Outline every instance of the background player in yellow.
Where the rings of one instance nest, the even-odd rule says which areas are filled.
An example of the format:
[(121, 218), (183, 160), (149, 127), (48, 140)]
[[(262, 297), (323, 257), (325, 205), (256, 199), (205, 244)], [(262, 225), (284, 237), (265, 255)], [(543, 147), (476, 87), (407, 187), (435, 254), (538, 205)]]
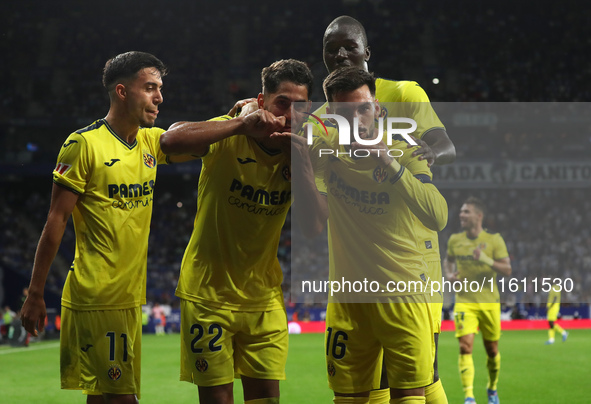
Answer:
[[(411, 156), (412, 151), (403, 154), (399, 161), (388, 154), (389, 149), (383, 141), (372, 147), (371, 156), (360, 158), (347, 156), (347, 152), (369, 148), (356, 142), (348, 146), (335, 144), (337, 136), (316, 139), (328, 149), (339, 150), (340, 156), (319, 156), (313, 148), (310, 157), (316, 176), (324, 179), (324, 186), (319, 182), (318, 191), (326, 191), (324, 197), (306, 199), (309, 204), (304, 224), (308, 235), (321, 232), (328, 216), (330, 280), (339, 279), (343, 276), (351, 281), (365, 277), (379, 282), (384, 290), (388, 281), (425, 283), (428, 268), (417, 248), (413, 222), (417, 216), (435, 230), (443, 229), (447, 220), (447, 206), (442, 196), (432, 184), (427, 162)], [(341, 297), (328, 304), (326, 342), (327, 366), (330, 387), (335, 391), (335, 403), (368, 403), (371, 390), (379, 387), (381, 363), (384, 354), (393, 403), (425, 403), (424, 388), (433, 381), (433, 333), (431, 307), (422, 291), (394, 291), (378, 295), (368, 295), (372, 304), (351, 303), (356, 297)], [(359, 132), (362, 138), (373, 139), (379, 134), (375, 122), (381, 110), (375, 99), (375, 81), (372, 75), (359, 67), (336, 69), (323, 83), (330, 111), (352, 122), (354, 117), (359, 119)], [(407, 142), (394, 141), (390, 150), (406, 148)], [(304, 179), (310, 189), (317, 189), (309, 175)]]
[[(406, 102), (413, 106), (406, 114), (417, 122), (417, 129), (414, 135), (415, 141), (421, 146), (413, 151), (412, 155), (428, 161), (429, 165), (436, 163), (440, 165), (452, 163), (455, 159), (455, 148), (448, 136), (443, 125), (430, 105), (428, 95), (415, 81), (398, 81), (376, 78), (376, 98), (384, 108), (390, 103)], [(323, 58), (327, 69), (331, 74), (334, 70), (347, 66), (355, 66), (368, 70), (368, 64), (371, 54), (365, 29), (360, 22), (349, 16), (340, 16), (331, 22), (326, 29), (323, 39)], [(430, 268), (431, 279), (441, 279), (441, 259), (437, 233), (427, 228), (417, 219), (418, 237), (418, 244)], [(438, 376), (437, 355), (435, 355), (434, 370), (435, 368), (434, 383), (427, 388), (427, 403), (444, 404), (448, 402)], [(435, 338), (436, 350), (441, 326), (442, 295), (438, 294), (439, 301), (434, 304)], [(372, 393), (372, 404), (387, 403), (388, 398), (387, 381), (383, 376), (382, 391)], [(325, 111), (326, 105), (314, 113), (317, 117)]]
[(486, 284), (482, 291), (474, 293), (464, 289), (456, 294), (454, 311), (456, 331), (460, 347), (459, 368), (465, 396), (465, 403), (474, 403), (473, 385), (474, 375), (474, 368), (472, 353), (475, 333), (480, 329), (488, 358), (487, 365), (489, 376), (487, 391), (489, 404), (497, 404), (499, 400), (497, 392), (497, 385), (500, 368), (500, 356), (498, 345), (501, 333), (500, 314), (500, 299), (496, 281), (497, 275), (509, 276), (512, 271), (509, 255), (504, 241), (499, 233), (490, 233), (482, 227), (485, 210), (485, 204), (479, 199), (470, 196), (463, 204), (459, 214), (462, 233), (453, 234), (448, 241), (447, 256), (444, 264), (448, 280), (453, 281), (457, 280), (470, 282), (475, 281), (481, 284)]
[(187, 122), (175, 124), (162, 138), (162, 149), (171, 154), (191, 153), (202, 157), (203, 167), (199, 182), (198, 209), (193, 233), (183, 259), (176, 295), (182, 299), (181, 306), (181, 380), (198, 384), (200, 403), (233, 403), (233, 379), (241, 377), (246, 403), (269, 404), (279, 402), (279, 380), (285, 379), (288, 337), (287, 319), (281, 286), (282, 272), (276, 255), (282, 227), (291, 204), (290, 139), (269, 137), (274, 132), (298, 132), (304, 117), (290, 110), (293, 102), (308, 102), (313, 80), (311, 72), (304, 63), (290, 59), (276, 62), (262, 71), (262, 92), (257, 99), (259, 110), (231, 120), (229, 116), (206, 122)]
[(52, 199), (47, 221), (38, 244), (28, 296), (22, 310), (21, 319), (26, 329), (34, 335), (43, 328), (45, 317), (44, 288), (48, 272), (59, 247), (68, 219), (72, 214), (76, 236), (75, 258), (63, 289), (60, 355), (61, 359), (61, 386), (65, 389), (83, 389), (87, 395), (87, 403), (136, 403), (140, 393), (141, 305), (145, 304), (147, 251), (157, 164), (166, 163), (166, 157), (160, 149), (159, 137), (165, 130), (153, 127), (162, 101), (162, 77), (168, 72), (163, 63), (153, 55), (141, 52), (128, 52), (109, 59), (104, 68), (103, 83), (110, 97), (110, 108), (106, 117), (71, 134), (62, 146), (53, 175)]
[(553, 286), (548, 295), (547, 308), (547, 319), (549, 323), (548, 337), (547, 345), (555, 343), (555, 332), (558, 331), (562, 336), (562, 341), (565, 342), (568, 336), (568, 332), (562, 328), (559, 324), (556, 323), (558, 315), (560, 309), (561, 295), (561, 290), (559, 285), (553, 285)]

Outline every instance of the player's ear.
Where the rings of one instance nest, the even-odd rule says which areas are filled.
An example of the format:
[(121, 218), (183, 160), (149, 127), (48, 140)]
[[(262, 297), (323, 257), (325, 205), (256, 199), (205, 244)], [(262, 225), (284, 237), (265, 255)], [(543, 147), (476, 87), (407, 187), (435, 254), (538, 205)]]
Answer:
[(264, 109), (264, 95), (261, 93), (260, 92), (257, 98), (257, 101), (259, 109)]
[(326, 109), (326, 113), (329, 114), (333, 114), (334, 112), (332, 107), (331, 109), (331, 106), (330, 101), (327, 105)]
[(114, 91), (117, 97), (122, 100), (125, 100), (127, 93), (126, 95), (126, 90), (125, 85), (124, 85), (120, 83), (116, 85)]
[(374, 115), (375, 119), (378, 119), (380, 117), (381, 113), (381, 107), (377, 99), (375, 99), (373, 103), (374, 105)]
[(369, 46), (367, 46), (365, 47), (364, 58), (365, 62), (368, 62), (370, 58), (371, 54), (371, 51)]

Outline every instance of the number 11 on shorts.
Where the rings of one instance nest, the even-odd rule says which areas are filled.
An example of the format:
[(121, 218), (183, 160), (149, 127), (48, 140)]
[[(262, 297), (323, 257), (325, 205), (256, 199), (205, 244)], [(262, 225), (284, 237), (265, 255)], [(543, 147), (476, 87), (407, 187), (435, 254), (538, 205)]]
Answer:
[[(115, 332), (107, 332), (106, 337), (109, 338), (110, 347), (109, 352), (109, 360), (111, 361), (115, 361)], [(119, 336), (123, 339), (123, 356), (122, 361), (126, 362), (128, 358), (127, 335), (123, 333)]]

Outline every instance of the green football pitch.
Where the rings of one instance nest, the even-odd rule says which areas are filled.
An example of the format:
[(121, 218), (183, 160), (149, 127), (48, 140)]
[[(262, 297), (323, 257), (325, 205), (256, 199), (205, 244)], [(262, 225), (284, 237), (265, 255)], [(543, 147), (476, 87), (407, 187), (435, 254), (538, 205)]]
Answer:
[[(591, 375), (591, 330), (572, 330), (566, 343), (559, 340), (553, 345), (544, 345), (547, 335), (546, 331), (505, 331), (500, 342), (502, 365), (499, 384), (499, 393), (502, 404), (519, 403), (591, 403), (591, 394), (586, 386)], [(63, 391), (59, 389), (59, 350), (57, 340), (32, 344), (29, 348), (12, 348), (0, 345), (0, 402), (4, 404), (33, 403), (84, 403), (84, 399), (80, 391)], [(197, 403), (197, 386), (178, 381), (179, 367), (179, 334), (161, 336), (145, 335), (143, 339), (142, 374), (142, 398), (139, 403)], [(287, 380), (281, 383), (282, 403), (332, 403), (332, 393), (327, 387), (322, 333), (290, 336), (290, 351), (287, 366)], [(439, 358), (440, 374), (450, 403), (463, 403), (463, 398), (457, 366), (458, 343), (451, 332), (441, 334)], [(475, 373), (475, 391), (477, 402), (486, 404), (486, 370), (484, 349), (478, 335), (474, 351)], [(239, 380), (235, 384), (236, 403), (242, 402), (241, 386)]]

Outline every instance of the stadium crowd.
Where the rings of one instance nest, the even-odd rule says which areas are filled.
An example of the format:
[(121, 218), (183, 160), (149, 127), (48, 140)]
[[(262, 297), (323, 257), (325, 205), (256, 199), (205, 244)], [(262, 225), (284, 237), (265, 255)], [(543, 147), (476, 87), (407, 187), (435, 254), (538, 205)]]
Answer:
[[(395, 10), (378, 0), (367, 3), (333, 0), (320, 3), (303, 1), (292, 7), (277, 8), (274, 3), (257, 3), (256, 13), (251, 13), (251, 4), (230, 1), (230, 6), (211, 9), (200, 3), (175, 3), (156, 8), (159, 3), (148, 0), (144, 5), (149, 11), (138, 24), (127, 27), (125, 9), (86, 4), (83, 9), (64, 2), (57, 4), (41, 3), (25, 10), (17, 6), (3, 25), (5, 39), (0, 44), (3, 54), (10, 55), (10, 62), (0, 65), (0, 71), (7, 85), (0, 90), (0, 153), (3, 159), (11, 159), (28, 148), (35, 149), (35, 162), (41, 155), (52, 161), (67, 128), (82, 126), (104, 114), (106, 97), (99, 81), (102, 62), (121, 51), (123, 37), (125, 50), (140, 49), (157, 55), (170, 66), (171, 74), (167, 77), (165, 99), (158, 123), (163, 126), (182, 119), (208, 119), (228, 110), (236, 100), (258, 94), (260, 68), (275, 60), (290, 57), (305, 61), (317, 78), (312, 100), (322, 100), (320, 83), (327, 73), (322, 61), (322, 32), (335, 15), (348, 14), (371, 26), (367, 35), (372, 49), (380, 58), (371, 59), (370, 69), (382, 78), (415, 80), (423, 86), (433, 102), (473, 101), (510, 102), (588, 101), (591, 96), (588, 84), (591, 70), (585, 67), (586, 43), (578, 38), (591, 37), (584, 15), (573, 8), (535, 7), (519, 3), (508, 8), (477, 3), (462, 6), (461, 13), (447, 3), (397, 3)], [(536, 134), (512, 134), (509, 151), (526, 149), (538, 139)], [(110, 22), (98, 31), (89, 20)], [(60, 19), (48, 19), (46, 15), (59, 15)], [(244, 21), (244, 15), (252, 15), (252, 21)], [(488, 145), (480, 140), (483, 150)], [(547, 143), (542, 150), (551, 148)]]

